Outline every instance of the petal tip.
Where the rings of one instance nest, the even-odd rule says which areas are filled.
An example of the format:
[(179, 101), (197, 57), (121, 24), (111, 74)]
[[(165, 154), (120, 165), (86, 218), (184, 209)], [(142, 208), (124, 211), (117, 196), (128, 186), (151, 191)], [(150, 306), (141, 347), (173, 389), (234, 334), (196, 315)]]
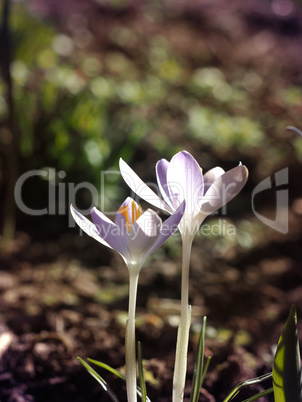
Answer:
[(97, 213), (95, 212), (99, 210), (94, 206), (90, 209), (90, 213)]

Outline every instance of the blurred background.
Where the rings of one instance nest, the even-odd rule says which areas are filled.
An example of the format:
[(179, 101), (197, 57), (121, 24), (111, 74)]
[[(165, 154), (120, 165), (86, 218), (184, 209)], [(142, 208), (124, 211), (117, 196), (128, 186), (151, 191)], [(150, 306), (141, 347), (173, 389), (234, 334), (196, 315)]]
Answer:
[[(120, 257), (85, 235), (81, 235), (69, 215), (70, 202), (87, 214), (94, 203), (105, 212), (115, 211), (130, 193), (117, 172), (120, 156), (146, 181), (155, 182), (154, 164), (161, 158), (169, 159), (183, 148), (195, 157), (205, 172), (216, 165), (228, 170), (242, 161), (250, 171), (249, 181), (242, 192), (223, 210), (205, 221), (206, 229), (195, 239), (192, 253), (190, 297), (193, 309), (188, 378), (188, 392), (192, 374), (194, 358), (202, 314), (208, 316), (207, 347), (214, 356), (200, 401), (220, 401), (237, 382), (271, 371), (272, 353), (293, 302), (302, 318), (301, 224), (302, 220), (302, 137), (285, 127), (292, 126), (302, 129), (302, 2), (288, 0), (220, 1), (168, 0), (3, 0), (1, 7), (0, 59), (1, 65), (0, 92), (0, 344), (0, 401), (62, 401), (107, 400), (106, 396), (77, 363), (76, 356), (96, 358), (118, 368), (124, 365), (124, 333), (127, 307), (128, 273)], [(180, 239), (176, 234), (149, 259), (141, 274), (138, 298), (137, 337), (141, 341), (146, 364), (149, 394), (155, 401), (169, 401), (180, 298)], [(252, 210), (274, 222), (277, 211), (275, 173), (282, 170), (287, 178), (280, 188), (289, 196), (288, 228), (281, 232), (265, 224)], [(112, 376), (102, 372), (118, 393), (121, 401), (126, 399), (123, 385)], [(272, 187), (252, 196), (257, 185), (270, 176)]]

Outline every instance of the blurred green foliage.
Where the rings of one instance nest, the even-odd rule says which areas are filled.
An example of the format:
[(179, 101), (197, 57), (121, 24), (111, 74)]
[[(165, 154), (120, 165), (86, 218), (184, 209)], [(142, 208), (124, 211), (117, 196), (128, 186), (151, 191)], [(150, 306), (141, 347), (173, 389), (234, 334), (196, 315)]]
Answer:
[[(196, 158), (204, 151), (206, 170), (224, 160), (235, 163), (242, 159), (253, 163), (255, 170), (254, 181), (275, 170), (289, 158), (302, 159), (302, 142), (298, 139), (290, 144), (292, 136), (285, 137), (285, 126), (298, 123), (298, 110), (301, 105), (301, 87), (285, 77), (280, 81), (274, 64), (263, 67), (256, 59), (254, 63), (237, 62), (236, 68), (230, 67), (204, 46), (204, 52), (184, 48), (180, 51), (168, 30), (156, 29), (156, 24), (167, 19), (160, 7), (146, 7), (137, 20), (145, 21), (146, 29), (115, 18), (113, 10), (112, 18), (116, 23), (111, 24), (101, 39), (97, 38), (85, 15), (70, 14), (64, 33), (55, 24), (55, 20), (43, 18), (24, 2), (12, 3), (11, 24), (13, 40), (13, 62), (11, 68), (14, 86), (15, 113), (20, 134), (21, 172), (48, 166), (65, 171), (67, 181), (77, 183), (88, 181), (100, 189), (101, 171), (117, 169), (119, 156), (128, 161), (140, 151), (142, 161), (148, 149), (168, 159), (180, 149), (194, 147), (197, 151)], [(124, 195), (117, 185), (118, 175), (108, 180), (106, 194), (108, 203), (113, 201), (118, 205)], [(4, 94), (6, 83), (2, 80), (0, 84), (0, 122), (5, 120), (8, 111)], [(128, 2), (110, 2), (114, 10), (127, 7)], [(7, 141), (4, 130), (0, 135), (0, 144)], [(174, 27), (176, 33), (178, 22), (172, 20)], [(188, 30), (183, 36), (191, 34), (188, 20)], [(180, 33), (185, 27), (179, 22)], [(101, 42), (96, 46), (95, 39)]]

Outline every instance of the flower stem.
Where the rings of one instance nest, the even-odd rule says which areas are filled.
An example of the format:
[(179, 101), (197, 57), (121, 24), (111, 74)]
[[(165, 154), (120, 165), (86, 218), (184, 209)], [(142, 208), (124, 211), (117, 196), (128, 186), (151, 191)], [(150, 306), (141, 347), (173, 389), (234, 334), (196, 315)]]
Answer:
[(137, 386), (136, 363), (136, 358), (135, 335), (135, 319), (136, 299), (137, 295), (138, 275), (137, 273), (130, 273), (129, 294), (128, 318), (127, 322), (125, 342), (126, 343), (125, 348), (126, 370), (126, 378), (127, 398), (128, 402), (137, 402)]
[(187, 354), (189, 338), (189, 333), (191, 318), (191, 307), (188, 303), (189, 297), (189, 267), (192, 243), (192, 239), (188, 239), (183, 236), (182, 246), (183, 250), (182, 257), (182, 274), (181, 297), (181, 309), (180, 324), (178, 330), (176, 350), (174, 374), (173, 379), (173, 396), (172, 398), (173, 402), (183, 402), (187, 365)]

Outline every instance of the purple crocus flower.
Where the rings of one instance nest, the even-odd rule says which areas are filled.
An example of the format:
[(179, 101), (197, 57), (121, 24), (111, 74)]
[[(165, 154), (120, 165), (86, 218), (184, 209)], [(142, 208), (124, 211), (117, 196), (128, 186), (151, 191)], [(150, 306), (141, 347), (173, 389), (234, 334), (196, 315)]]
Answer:
[(135, 338), (135, 315), (138, 277), (141, 269), (148, 256), (159, 247), (175, 232), (182, 217), (185, 206), (185, 202), (182, 203), (169, 218), (162, 222), (161, 218), (153, 210), (149, 209), (143, 213), (142, 208), (132, 199), (129, 196), (120, 207), (115, 217), (115, 223), (109, 219), (100, 211), (95, 208), (91, 209), (92, 222), (86, 218), (71, 206), (71, 212), (73, 217), (82, 230), (102, 244), (115, 250), (122, 256), (129, 270), (129, 301), (127, 326), (125, 343), (126, 357), (126, 378), (127, 398), (128, 402), (137, 402), (137, 395)]
[(82, 215), (71, 205), (71, 212), (74, 219), (83, 231), (104, 245), (117, 251), (123, 258), (129, 270), (135, 270), (139, 272), (144, 263), (149, 255), (163, 244), (177, 229), (177, 227), (183, 215), (184, 203), (177, 208), (174, 214), (163, 222), (156, 212), (150, 209), (144, 212), (142, 210), (132, 198), (128, 197), (119, 208), (116, 214), (114, 223), (109, 219), (100, 211), (96, 208), (92, 208), (91, 212), (92, 222)]
[(185, 211), (179, 225), (182, 241), (182, 274), (181, 297), (181, 315), (178, 333), (173, 381), (173, 391), (172, 402), (183, 402), (186, 373), (187, 353), (191, 315), (191, 309), (188, 302), (189, 290), (189, 267), (192, 241), (200, 226), (206, 217), (219, 209), (236, 196), (244, 186), (248, 177), (248, 170), (242, 164), (226, 172), (221, 167), (215, 167), (204, 175), (198, 163), (190, 153), (183, 150), (172, 157), (170, 162), (164, 159), (157, 162), (156, 167), (156, 173), (158, 186), (163, 200), (141, 180), (137, 174), (120, 158), (120, 170), (123, 178), (130, 188), (139, 196), (154, 206), (171, 214), (175, 211), (185, 199), (186, 204)]
[(191, 154), (185, 151), (181, 151), (172, 157), (170, 163), (165, 158), (158, 161), (156, 165), (156, 173), (158, 186), (163, 198), (162, 199), (150, 189), (124, 161), (120, 158), (120, 169), (122, 176), (130, 188), (138, 195), (154, 206), (163, 210), (169, 213), (173, 213), (184, 199), (186, 202), (186, 209), (179, 227), (182, 236), (193, 238), (205, 218), (223, 206), (236, 196), (244, 186), (248, 177), (248, 170), (242, 164), (226, 172), (221, 167), (216, 167), (204, 174), (198, 163)]

